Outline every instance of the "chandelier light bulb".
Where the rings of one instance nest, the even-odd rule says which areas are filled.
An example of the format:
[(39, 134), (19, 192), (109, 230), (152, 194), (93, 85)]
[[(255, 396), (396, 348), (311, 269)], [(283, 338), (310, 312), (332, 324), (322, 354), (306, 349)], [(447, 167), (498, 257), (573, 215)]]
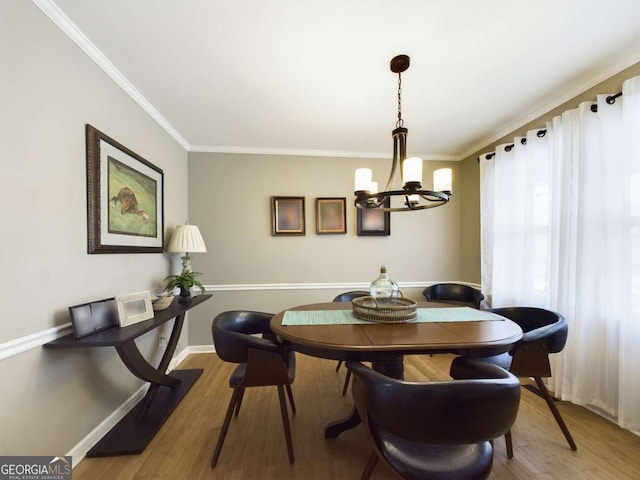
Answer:
[(368, 168), (358, 168), (355, 172), (355, 186), (354, 190), (357, 192), (360, 191), (365, 191), (370, 192), (370, 187), (372, 180), (372, 170)]
[(434, 171), (434, 190), (442, 192), (452, 192), (452, 169), (448, 168), (442, 168)]
[(405, 160), (404, 159), (402, 172), (403, 176), (402, 180), (404, 185), (408, 183), (417, 183), (421, 185), (422, 181), (422, 159), (418, 157), (412, 157)]

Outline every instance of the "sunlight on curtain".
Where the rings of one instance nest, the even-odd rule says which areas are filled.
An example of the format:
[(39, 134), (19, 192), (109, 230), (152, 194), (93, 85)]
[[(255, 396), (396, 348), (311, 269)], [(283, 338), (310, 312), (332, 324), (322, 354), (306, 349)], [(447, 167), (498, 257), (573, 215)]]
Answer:
[(640, 271), (640, 76), (625, 82), (622, 95), (612, 106), (606, 103), (606, 94), (597, 98), (598, 113), (591, 112), (591, 103), (586, 103), (555, 118), (547, 125), (547, 136), (538, 139), (534, 132), (528, 132), (526, 146), (516, 139), (510, 152), (500, 145), (493, 160), (481, 159), (482, 273), (483, 292), (492, 299), (492, 306), (538, 306), (561, 312), (569, 321), (569, 338), (563, 353), (552, 356), (553, 377), (549, 381), (550, 388), (563, 399), (596, 408), (615, 418), (625, 428), (640, 432)]
[[(493, 306), (536, 305), (543, 303), (545, 298), (545, 282), (548, 253), (549, 194), (549, 165), (548, 142), (537, 136), (538, 130), (527, 132), (526, 146), (520, 137), (514, 139), (513, 148), (507, 150), (507, 145), (497, 146), (493, 170), (493, 252), (491, 262), (492, 280), (491, 301)], [(527, 272), (528, 275), (514, 275), (514, 272)]]

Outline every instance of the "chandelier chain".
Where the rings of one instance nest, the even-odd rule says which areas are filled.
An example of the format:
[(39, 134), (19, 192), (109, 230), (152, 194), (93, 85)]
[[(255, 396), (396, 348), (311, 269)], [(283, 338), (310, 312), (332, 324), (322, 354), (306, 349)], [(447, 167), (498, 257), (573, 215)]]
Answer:
[(400, 128), (403, 127), (403, 123), (401, 107), (401, 85), (402, 81), (401, 78), (401, 74), (399, 71), (398, 76), (398, 119), (396, 123), (396, 128)]

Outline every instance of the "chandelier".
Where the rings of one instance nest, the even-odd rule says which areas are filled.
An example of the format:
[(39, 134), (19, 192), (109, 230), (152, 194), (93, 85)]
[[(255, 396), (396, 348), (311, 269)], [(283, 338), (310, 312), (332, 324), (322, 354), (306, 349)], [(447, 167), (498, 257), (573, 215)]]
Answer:
[[(433, 190), (422, 190), (422, 159), (417, 157), (406, 158), (406, 140), (408, 130), (403, 127), (403, 121), (401, 113), (401, 73), (407, 70), (410, 64), (410, 58), (406, 55), (398, 55), (391, 60), (390, 65), (391, 71), (398, 74), (398, 111), (396, 127), (392, 132), (394, 145), (393, 150), (393, 161), (387, 183), (384, 191), (378, 192), (377, 182), (372, 182), (373, 174), (370, 168), (358, 168), (355, 173), (355, 207), (362, 209), (368, 209), (375, 208), (387, 212), (419, 210), (441, 206), (448, 202), (452, 192), (452, 172), (450, 168), (434, 170)], [(392, 190), (394, 177), (398, 169), (398, 165), (403, 185), (402, 190)], [(390, 197), (404, 197), (404, 207), (391, 207)]]

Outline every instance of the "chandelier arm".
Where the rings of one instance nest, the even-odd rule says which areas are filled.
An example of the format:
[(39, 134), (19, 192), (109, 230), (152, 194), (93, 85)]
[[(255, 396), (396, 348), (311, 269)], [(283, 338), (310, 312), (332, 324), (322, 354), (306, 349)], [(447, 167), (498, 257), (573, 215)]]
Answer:
[[(378, 208), (379, 211), (386, 212), (402, 212), (418, 210), (429, 209), (433, 208), (438, 207), (448, 202), (432, 203), (410, 207), (400, 207), (386, 208), (382, 207)], [(365, 207), (358, 207), (363, 209), (367, 207)]]
[[(450, 195), (444, 192), (425, 190), (394, 190), (372, 194), (360, 193), (353, 204), (358, 208), (363, 209), (377, 209), (386, 212), (394, 212), (418, 210), (433, 208), (449, 203)], [(401, 196), (405, 198), (405, 207), (381, 207), (385, 198), (390, 198), (394, 196)], [(429, 203), (424, 204), (410, 204), (408, 195), (418, 195)]]
[(403, 162), (406, 158), (406, 137), (408, 130), (403, 127), (398, 127), (392, 131), (393, 143), (393, 159), (390, 174), (386, 185), (384, 191), (388, 191), (392, 188), (393, 180), (399, 165), (400, 169), (400, 175), (402, 179)]
[(415, 192), (422, 198), (427, 201), (432, 202), (439, 202), (444, 201), (445, 203), (449, 201), (450, 194), (444, 192), (424, 191)]
[(398, 143), (396, 138), (394, 135), (393, 155), (392, 166), (390, 172), (384, 191), (389, 191), (392, 187), (393, 181), (397, 167), (398, 163)]

